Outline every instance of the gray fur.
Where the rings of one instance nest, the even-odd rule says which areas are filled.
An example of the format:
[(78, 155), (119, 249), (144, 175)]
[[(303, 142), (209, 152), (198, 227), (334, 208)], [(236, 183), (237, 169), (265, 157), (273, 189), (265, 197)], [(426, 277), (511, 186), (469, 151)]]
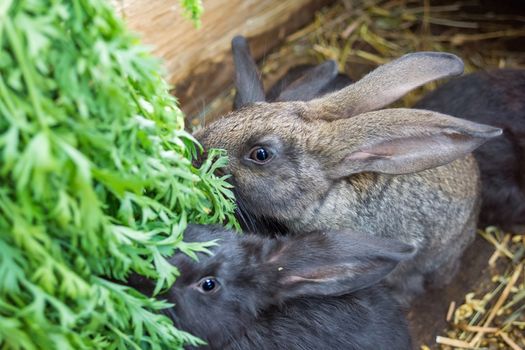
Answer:
[[(458, 75), (463, 72), (463, 62), (456, 56), (448, 53), (428, 52), (419, 52), (405, 55), (374, 70), (357, 82), (333, 94), (329, 97), (318, 101), (317, 105), (321, 113), (326, 119), (348, 117), (381, 108), (397, 100), (410, 91), (424, 84), (437, 79)], [(344, 104), (340, 102), (350, 100)]]
[[(395, 238), (418, 247), (413, 260), (401, 264), (388, 279), (399, 300), (406, 302), (423, 290), (424, 281), (437, 285), (445, 284), (453, 275), (462, 252), (474, 237), (480, 202), (480, 185), (477, 165), (470, 151), (500, 133), (499, 129), (461, 120), (437, 113), (421, 110), (390, 109), (367, 113), (371, 109), (382, 107), (409, 90), (433, 79), (461, 73), (462, 63), (453, 55), (434, 53), (419, 53), (405, 56), (371, 73), (361, 81), (336, 92), (308, 102), (257, 103), (227, 115), (196, 135), (205, 148), (222, 148), (228, 152), (230, 160), (226, 170), (231, 174), (242, 219), (248, 227), (267, 225), (270, 231), (278, 227), (286, 232), (299, 233), (316, 230), (348, 228), (369, 235)], [(264, 164), (258, 164), (250, 159), (251, 152), (259, 147), (267, 148), (274, 156)]]

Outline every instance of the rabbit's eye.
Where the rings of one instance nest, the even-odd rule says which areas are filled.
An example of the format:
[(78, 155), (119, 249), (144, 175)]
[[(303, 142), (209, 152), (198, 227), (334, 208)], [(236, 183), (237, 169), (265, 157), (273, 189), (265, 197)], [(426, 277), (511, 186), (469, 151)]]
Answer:
[(204, 277), (198, 284), (199, 290), (204, 293), (209, 293), (214, 291), (218, 289), (219, 285), (219, 284), (215, 278), (211, 277)]
[(263, 147), (258, 146), (252, 149), (249, 156), (251, 160), (255, 162), (260, 164), (265, 163), (271, 159), (271, 152), (266, 149)]

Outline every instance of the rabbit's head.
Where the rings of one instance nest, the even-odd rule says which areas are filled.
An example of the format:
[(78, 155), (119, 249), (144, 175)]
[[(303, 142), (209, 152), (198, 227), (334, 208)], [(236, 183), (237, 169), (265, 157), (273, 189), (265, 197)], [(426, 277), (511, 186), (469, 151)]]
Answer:
[[(366, 288), (380, 281), (401, 261), (413, 256), (413, 247), (393, 240), (363, 238), (348, 232), (336, 232), (270, 239), (252, 235), (242, 235), (219, 228), (212, 228), (205, 226), (190, 226), (185, 232), (185, 240), (199, 242), (216, 239), (218, 245), (212, 248), (213, 255), (198, 253), (198, 261), (178, 252), (169, 260), (180, 270), (180, 276), (170, 290), (161, 297), (174, 304), (168, 313), (178, 327), (199, 337), (219, 348), (237, 337), (242, 337), (246, 329), (256, 327), (257, 318), (263, 314), (268, 318), (283, 304), (294, 298), (323, 297), (337, 296)], [(143, 291), (147, 289), (142, 279), (130, 280), (131, 285)]]
[(500, 129), (455, 118), (435, 112), (409, 109), (379, 109), (398, 99), (409, 91), (427, 82), (440, 78), (461, 74), (463, 67), (462, 60), (448, 53), (422, 52), (404, 56), (376, 69), (359, 81), (343, 89), (313, 100), (268, 103), (259, 101), (262, 96), (250, 101), (250, 93), (242, 99), (244, 106), (194, 134), (204, 147), (226, 149), (230, 161), (226, 169), (231, 175), (240, 211), (250, 216), (240, 218), (249, 227), (252, 219), (260, 221), (290, 222), (301, 216), (305, 209), (322, 202), (325, 195), (335, 183), (354, 180), (353, 185), (360, 187), (360, 180), (353, 175), (372, 172), (391, 174), (408, 174), (443, 165), (467, 154), (490, 138), (500, 134)]

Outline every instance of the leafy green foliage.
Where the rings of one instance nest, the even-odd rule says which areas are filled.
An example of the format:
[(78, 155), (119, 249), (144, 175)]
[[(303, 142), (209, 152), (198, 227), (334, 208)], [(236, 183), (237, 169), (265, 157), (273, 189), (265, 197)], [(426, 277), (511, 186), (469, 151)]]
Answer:
[(202, 14), (203, 10), (202, 0), (180, 0), (181, 5), (185, 10), (185, 12), (186, 16), (190, 18), (195, 24), (198, 28), (200, 25), (200, 18)]
[[(224, 178), (217, 178), (211, 173), (226, 160), (217, 151), (197, 170), (190, 162), (196, 151), (193, 138), (183, 130), (183, 118), (159, 73), (159, 63), (148, 54), (126, 30), (105, 0), (1, 0), (0, 5), (0, 349), (177, 349), (186, 343), (197, 344), (199, 340), (174, 328), (167, 318), (154, 312), (169, 305), (146, 297), (115, 281), (122, 281), (133, 271), (157, 280), (157, 292), (167, 288), (179, 274), (165, 259), (178, 248), (191, 255), (193, 251), (205, 251), (210, 244), (182, 243), (182, 233), (188, 222), (207, 223), (227, 221), (234, 225), (232, 195)], [(185, 5), (198, 8), (199, 1), (184, 1)]]

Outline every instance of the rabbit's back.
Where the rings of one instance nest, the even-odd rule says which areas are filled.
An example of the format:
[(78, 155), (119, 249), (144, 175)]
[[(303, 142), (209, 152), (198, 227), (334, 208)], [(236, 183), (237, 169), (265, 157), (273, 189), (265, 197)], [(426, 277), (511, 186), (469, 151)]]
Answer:
[(505, 131), (503, 135), (488, 142), (476, 150), (474, 154), (479, 163), (482, 182), (483, 207), (480, 217), (480, 225), (497, 224), (509, 229), (513, 225), (525, 225), (525, 70), (502, 69), (489, 72), (478, 72), (452, 80), (437, 89), (425, 97), (417, 104), (416, 108), (428, 109), (466, 119), (499, 127)]
[(320, 349), (345, 349), (349, 350), (382, 349), (392, 349), (407, 350), (411, 348), (410, 338), (405, 320), (396, 303), (379, 285), (345, 296), (333, 298), (304, 298), (267, 311), (254, 326), (248, 331), (244, 337), (231, 343), (227, 348), (232, 350), (263, 349), (309, 350)]
[(525, 70), (509, 69), (501, 69), (492, 71), (481, 71), (453, 79), (427, 95), (414, 106), (418, 108), (425, 108), (451, 114), (455, 111), (461, 117), (484, 124), (495, 125), (518, 132), (525, 133), (525, 121), (524, 117), (525, 111)]

